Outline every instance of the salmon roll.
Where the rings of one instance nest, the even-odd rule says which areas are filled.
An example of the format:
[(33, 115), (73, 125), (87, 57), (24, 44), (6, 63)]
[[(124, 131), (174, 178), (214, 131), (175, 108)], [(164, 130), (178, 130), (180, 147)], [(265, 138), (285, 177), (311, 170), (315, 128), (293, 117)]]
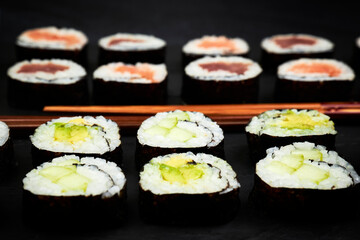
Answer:
[[(143, 170), (140, 174), (140, 179), (139, 183), (140, 187), (140, 214), (145, 221), (156, 223), (187, 225), (217, 224), (227, 222), (236, 216), (240, 201), (239, 196), (240, 186), (236, 174), (230, 165), (224, 160), (209, 154), (200, 153), (196, 154), (187, 151), (187, 153), (171, 154), (154, 158), (144, 166)], [(196, 218), (192, 215), (196, 213)]]
[(305, 141), (313, 142), (320, 145), (323, 145), (330, 149), (335, 149), (335, 140), (337, 132), (335, 129), (334, 123), (330, 118), (330, 117), (315, 110), (284, 109), (282, 110), (270, 110), (252, 118), (245, 129), (251, 158), (256, 162), (265, 157), (267, 149), (275, 146), (280, 147), (294, 142)]
[(166, 42), (159, 38), (153, 36), (140, 34), (120, 33), (115, 34), (101, 38), (98, 42), (99, 48), (99, 59), (98, 63), (101, 65), (113, 62), (121, 62), (134, 64), (138, 62), (144, 62), (158, 64), (165, 63)]
[(88, 93), (87, 92), (86, 72), (83, 67), (73, 61), (60, 59), (53, 59), (45, 60), (33, 59), (19, 62), (9, 68), (7, 73), (9, 78), (8, 85), (9, 91), (8, 95), (9, 103), (12, 106), (22, 108), (41, 108), (46, 105), (61, 105), (82, 104), (87, 102)]
[(201, 58), (192, 62), (186, 66), (183, 83), (182, 96), (185, 102), (193, 104), (211, 104), (234, 103), (257, 102), (259, 83), (259, 75), (261, 74), (262, 70), (258, 63), (246, 58), (240, 57), (207, 57)]
[(59, 28), (51, 26), (52, 27), (45, 27), (26, 30), (18, 36), (16, 43), (17, 61), (35, 59), (33, 58), (42, 59), (46, 59), (55, 58), (71, 60), (83, 65), (86, 65), (87, 49), (88, 39), (83, 32), (69, 28)]
[(3, 168), (9, 166), (13, 156), (13, 145), (12, 141), (10, 137), (10, 130), (7, 124), (1, 121), (0, 122), (0, 173), (6, 173), (2, 171), (6, 168)]
[(342, 62), (331, 59), (313, 59), (301, 58), (303, 59), (294, 60), (287, 62), (279, 66), (277, 74), (278, 77), (275, 94), (276, 98), (281, 101), (300, 102), (313, 102), (336, 101), (343, 101), (350, 100), (352, 96), (352, 91), (354, 84), (355, 75), (353, 70), (349, 66)]
[(119, 62), (120, 63), (110, 63), (97, 68), (93, 75), (94, 81), (94, 95), (95, 103), (100, 104), (164, 104), (166, 99), (167, 83), (167, 70), (165, 64), (153, 64), (145, 63), (127, 64)]
[(308, 142), (296, 142), (292, 144), (280, 147), (268, 148), (266, 157), (258, 162), (256, 166), (255, 182), (251, 197), (258, 207), (267, 212), (271, 213), (284, 214), (298, 217), (299, 214), (309, 216), (315, 212), (321, 216), (337, 216), (340, 212), (349, 218), (348, 212), (338, 206), (346, 206), (350, 209), (357, 208), (360, 177), (351, 164), (342, 158), (334, 151), (330, 151), (323, 146)]
[(276, 35), (263, 39), (261, 43), (262, 51), (262, 65), (268, 68), (276, 71), (276, 69), (280, 64), (293, 59), (304, 58), (331, 58), (333, 54), (334, 48), (334, 44), (330, 41), (324, 38), (306, 34), (279, 34), (281, 35)]
[(247, 56), (249, 52), (249, 47), (248, 43), (244, 40), (240, 38), (229, 38), (225, 36), (203, 36), (203, 37), (191, 40), (184, 45), (182, 50), (183, 56), (183, 67), (184, 67), (191, 62), (197, 59), (207, 56)]

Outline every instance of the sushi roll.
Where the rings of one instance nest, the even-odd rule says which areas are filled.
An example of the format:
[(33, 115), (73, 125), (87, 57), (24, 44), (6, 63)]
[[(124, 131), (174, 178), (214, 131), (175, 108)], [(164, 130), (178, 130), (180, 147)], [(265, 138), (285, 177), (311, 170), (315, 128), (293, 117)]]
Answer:
[(332, 150), (335, 149), (335, 139), (337, 132), (335, 129), (334, 124), (330, 117), (315, 110), (282, 109), (284, 110), (270, 110), (252, 118), (245, 129), (251, 157), (254, 161), (258, 161), (266, 156), (266, 150), (271, 147), (278, 147), (290, 144), (294, 142), (306, 141), (313, 142), (320, 145), (323, 145)]
[(99, 65), (101, 65), (113, 62), (119, 62), (130, 63), (134, 64), (138, 62), (143, 62), (152, 63), (156, 64), (165, 63), (165, 59), (166, 43), (164, 40), (148, 35), (138, 34), (120, 33), (115, 34), (101, 38), (98, 43), (99, 47)]
[(140, 174), (140, 179), (139, 183), (140, 187), (140, 214), (145, 221), (156, 223), (175, 224), (180, 225), (195, 224), (199, 225), (206, 224), (214, 224), (227, 222), (236, 216), (239, 204), (239, 195), (240, 185), (232, 168), (226, 161), (211, 155), (202, 153), (195, 154), (188, 152), (189, 153), (171, 154), (154, 158), (150, 162), (145, 165), (143, 170)]
[(17, 37), (16, 48), (17, 57), (18, 61), (34, 59), (34, 58), (41, 59), (46, 59), (55, 58), (71, 60), (83, 65), (86, 65), (87, 47), (88, 40), (85, 34), (77, 30), (69, 28), (59, 28), (51, 26), (52, 27), (45, 27), (26, 30)]
[(183, 60), (183, 67), (184, 67), (191, 62), (203, 57), (208, 56), (246, 56), (249, 52), (249, 46), (246, 41), (240, 38), (229, 38), (225, 36), (203, 36), (203, 37), (191, 40), (184, 45), (182, 50)]
[(96, 104), (164, 104), (167, 90), (167, 72), (165, 64), (158, 64), (138, 63), (134, 65), (126, 64), (120, 62), (118, 63), (110, 63), (97, 68), (93, 75), (94, 81), (94, 96)]
[(331, 58), (334, 50), (334, 44), (330, 41), (324, 38), (306, 34), (281, 34), (268, 37), (262, 40), (261, 44), (262, 50), (262, 65), (270, 69), (276, 69), (280, 64), (293, 59), (304, 58), (302, 57), (311, 58)]
[(46, 105), (61, 105), (80, 104), (86, 102), (87, 94), (86, 72), (84, 68), (78, 64), (72, 61), (59, 59), (52, 59), (46, 60), (32, 59), (19, 62), (9, 68), (7, 73), (9, 78), (8, 85), (9, 92), (8, 95), (9, 104), (14, 107), (27, 108), (41, 108)]
[[(343, 205), (350, 209), (358, 204), (357, 195), (360, 178), (353, 166), (342, 158), (334, 151), (329, 151), (323, 146), (308, 142), (297, 142), (281, 147), (275, 147), (267, 150), (267, 156), (256, 164), (256, 168), (254, 188), (251, 197), (254, 202), (266, 212), (273, 212), (296, 216), (300, 213), (311, 217), (315, 213), (319, 216), (323, 216), (324, 213), (334, 217), (339, 213), (344, 213)], [(348, 211), (346, 215), (348, 218)]]
[(0, 121), (0, 173), (3, 173), (3, 167), (9, 166), (10, 163), (12, 159), (13, 153), (13, 144), (10, 137), (10, 130), (6, 123)]
[(185, 102), (195, 104), (207, 104), (234, 103), (257, 102), (259, 83), (259, 76), (262, 71), (261, 67), (255, 62), (249, 59), (241, 57), (204, 57), (192, 62), (186, 66), (183, 83), (182, 95)]
[(342, 62), (331, 59), (313, 59), (303, 58), (301, 59), (289, 61), (279, 66), (277, 74), (278, 77), (275, 96), (279, 101), (302, 102), (345, 101), (351, 99), (355, 76), (354, 71), (347, 65)]
[(200, 112), (193, 112), (177, 110), (175, 111), (165, 112), (161, 112), (147, 119), (142, 123), (137, 132), (136, 161), (136, 165), (138, 169), (155, 157), (172, 153), (179, 153), (191, 151), (197, 153), (202, 152), (211, 154), (223, 158), (224, 156), (224, 137), (222, 129), (217, 124)]
[(57, 228), (65, 222), (70, 225), (78, 226), (80, 225), (89, 226), (89, 224), (96, 226), (111, 224), (118, 225), (120, 221), (124, 221), (126, 198), (126, 179), (124, 174), (120, 168), (114, 163), (100, 158), (86, 157), (81, 158), (74, 155), (67, 155), (50, 160), (52, 162), (46, 162), (27, 173), (23, 181), (23, 196), (24, 222), (36, 225), (41, 228), (44, 224), (53, 226)]
[(65, 154), (75, 154), (81, 156), (88, 156), (99, 157), (121, 164), (121, 159), (122, 155), (120, 135), (118, 125), (114, 122), (101, 116), (95, 117), (87, 116), (83, 117), (78, 116), (74, 117), (63, 117), (52, 120), (39, 126), (30, 137), (32, 145), (32, 152), (34, 165), (44, 162), (52, 158), (61, 156)]

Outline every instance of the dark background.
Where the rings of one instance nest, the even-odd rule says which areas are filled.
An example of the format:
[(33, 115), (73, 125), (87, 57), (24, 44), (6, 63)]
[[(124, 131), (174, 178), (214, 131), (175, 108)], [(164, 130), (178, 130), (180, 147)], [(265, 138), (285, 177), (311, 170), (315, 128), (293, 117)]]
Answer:
[[(97, 41), (100, 37), (118, 32), (142, 33), (154, 35), (167, 41), (167, 65), (169, 73), (168, 104), (181, 104), (180, 92), (181, 86), (181, 47), (190, 39), (200, 37), (205, 34), (217, 34), (244, 38), (250, 45), (250, 58), (260, 62), (260, 40), (270, 35), (282, 33), (308, 33), (327, 38), (335, 43), (335, 58), (351, 64), (355, 39), (359, 34), (360, 15), (356, 1), (215, 1), (208, 0), (190, 1), (114, 1), (0, 1), (0, 29), (1, 33), (0, 46), (0, 115), (31, 115), (44, 114), (38, 111), (9, 108), (7, 101), (6, 69), (15, 63), (14, 43), (17, 35), (29, 28), (54, 25), (75, 28), (83, 31), (89, 38), (89, 62), (88, 73), (91, 75), (96, 66), (97, 50)], [(233, 221), (220, 226), (204, 227), (154, 226), (142, 222), (139, 217), (137, 203), (137, 174), (134, 168), (135, 134), (130, 134), (122, 137), (124, 153), (124, 170), (128, 179), (128, 193), (129, 213), (128, 220), (125, 224), (114, 229), (80, 229), (65, 224), (54, 231), (38, 228), (30, 228), (22, 224), (21, 189), (23, 176), (32, 169), (29, 139), (26, 137), (14, 140), (15, 150), (15, 166), (9, 170), (3, 168), (0, 180), (0, 239), (47, 239), (51, 238), (88, 239), (273, 239), (358, 239), (359, 218), (351, 218), (355, 213), (346, 206), (338, 206), (349, 212), (348, 217), (342, 218), (325, 219), (315, 213), (306, 219), (297, 219), (295, 215), (286, 219), (259, 215), (249, 204), (247, 199), (253, 184), (253, 166), (250, 162), (245, 135), (241, 132), (226, 132), (225, 137), (226, 158), (237, 173), (242, 186), (240, 195), (242, 204), (237, 216)], [(336, 146), (339, 153), (360, 171), (359, 155), (360, 127), (356, 122), (343, 121), (336, 126), (339, 133)], [(273, 102), (274, 75), (265, 72), (261, 77), (259, 102)], [(360, 95), (356, 83), (355, 100)], [(73, 218), (82, 218), (74, 214)], [(197, 217), (195, 212), (191, 217)], [(68, 228), (74, 230), (69, 233)]]

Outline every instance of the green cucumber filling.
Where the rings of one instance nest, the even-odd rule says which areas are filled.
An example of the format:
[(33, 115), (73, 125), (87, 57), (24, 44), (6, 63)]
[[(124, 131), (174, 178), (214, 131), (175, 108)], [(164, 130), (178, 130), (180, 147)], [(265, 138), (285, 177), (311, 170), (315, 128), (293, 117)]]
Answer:
[[(90, 126), (86, 126), (69, 123), (54, 123), (53, 125), (55, 126), (54, 139), (55, 141), (64, 142), (68, 142), (72, 143), (80, 141), (84, 141), (85, 139), (90, 137), (89, 129), (91, 128)], [(97, 127), (92, 127), (95, 128)]]

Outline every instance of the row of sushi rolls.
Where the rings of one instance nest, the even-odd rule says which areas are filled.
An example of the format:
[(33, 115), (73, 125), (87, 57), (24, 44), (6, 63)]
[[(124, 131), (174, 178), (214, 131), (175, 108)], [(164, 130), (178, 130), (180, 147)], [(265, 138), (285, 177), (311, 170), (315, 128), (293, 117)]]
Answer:
[[(210, 223), (227, 222), (235, 217), (239, 208), (240, 183), (234, 170), (225, 159), (223, 131), (218, 124), (200, 112), (176, 110), (168, 112), (160, 112), (142, 122), (137, 132), (135, 159), (139, 177), (139, 210), (144, 221), (164, 223)], [(123, 219), (126, 214), (126, 177), (122, 169), (122, 145), (119, 126), (113, 121), (102, 116), (74, 116), (54, 119), (37, 127), (30, 137), (34, 169), (27, 173), (23, 180), (23, 212), (30, 220), (37, 216), (46, 222), (76, 214), (81, 217), (81, 221), (94, 221), (94, 215), (104, 216), (99, 221), (110, 219)], [(331, 118), (315, 110), (285, 109), (267, 111), (251, 119), (245, 129), (248, 141), (250, 157), (256, 165), (254, 185), (250, 197), (256, 205), (268, 211), (275, 210), (306, 212), (310, 209), (334, 210), (338, 206), (346, 206), (358, 200), (360, 178), (353, 166), (335, 152), (335, 139), (337, 132)], [(16, 93), (8, 96), (24, 96), (20, 103), (35, 106), (50, 104), (78, 103), (86, 86), (84, 64), (86, 57), (87, 38), (82, 32), (72, 29), (48, 27), (25, 31), (18, 37), (16, 45), (19, 62), (8, 69), (10, 90)], [(95, 96), (98, 102), (109, 104), (109, 100), (118, 104), (136, 101), (161, 103), (166, 93), (167, 72), (164, 62), (166, 43), (162, 40), (152, 36), (120, 33), (99, 39), (99, 64), (103, 64), (93, 74)], [(230, 39), (224, 36), (206, 36), (188, 42), (183, 48), (184, 84), (183, 98), (192, 103), (228, 103), (257, 101), (258, 78), (262, 70), (259, 64), (245, 57), (249, 51), (248, 43), (239, 38)], [(326, 58), (331, 56), (334, 46), (329, 40), (305, 34), (288, 34), (269, 37), (262, 41), (264, 64), (270, 67), (278, 66), (279, 89), (287, 93), (286, 99), (304, 101), (327, 95), (331, 100), (349, 96), (355, 76), (353, 70), (343, 62)], [(0, 159), (3, 164), (12, 160), (14, 150), (7, 124), (0, 122)]]

